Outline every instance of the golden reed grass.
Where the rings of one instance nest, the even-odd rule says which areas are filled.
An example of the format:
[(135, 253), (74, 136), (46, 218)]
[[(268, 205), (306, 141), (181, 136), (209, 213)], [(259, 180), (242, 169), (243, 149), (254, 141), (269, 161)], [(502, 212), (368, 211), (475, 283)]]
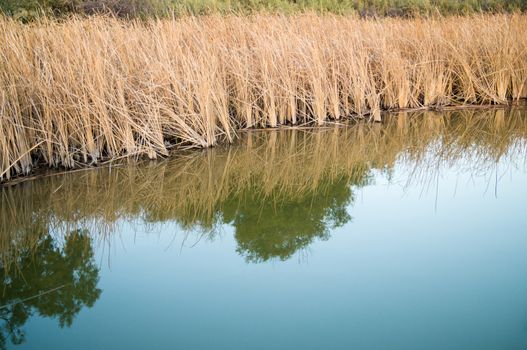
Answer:
[(260, 14), (252, 16), (223, 16), (189, 17), (176, 20), (122, 21), (107, 18), (69, 19), (61, 22), (44, 20), (27, 26), (3, 17), (0, 21), (0, 180), (30, 172), (35, 164), (69, 168), (127, 156), (147, 155), (151, 158), (168, 154), (173, 145), (212, 146), (221, 141), (233, 142), (240, 128), (273, 127), (285, 124), (323, 123), (345, 117), (368, 115), (378, 121), (381, 110), (468, 104), (503, 104), (509, 101), (527, 97), (527, 15), (483, 15), (434, 19), (399, 19), (361, 20), (353, 17), (307, 14), (285, 16)]

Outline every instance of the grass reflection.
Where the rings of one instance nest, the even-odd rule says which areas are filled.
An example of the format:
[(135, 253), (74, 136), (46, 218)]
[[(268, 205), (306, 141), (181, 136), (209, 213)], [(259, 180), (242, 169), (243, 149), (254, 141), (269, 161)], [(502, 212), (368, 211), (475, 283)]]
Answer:
[(436, 173), (438, 164), (450, 164), (461, 159), (466, 160), (467, 171), (486, 171), (501, 158), (526, 153), (527, 116), (523, 110), (464, 110), (440, 114), (432, 112), (404, 113), (387, 118), (383, 124), (360, 123), (349, 126), (314, 130), (253, 131), (245, 133), (234, 146), (184, 154), (169, 160), (154, 162), (140, 166), (125, 166), (51, 176), (1, 189), (0, 228), (0, 252), (5, 269), (30, 247), (37, 248), (40, 237), (36, 232), (49, 231), (56, 235), (76, 229), (89, 230), (91, 235), (112, 231), (112, 227), (121, 220), (133, 221), (138, 220), (149, 223), (176, 222), (187, 231), (197, 230), (215, 233), (215, 228), (227, 223), (234, 227), (239, 253), (249, 262), (260, 262), (275, 258), (286, 260), (300, 249), (306, 248), (314, 239), (328, 239), (331, 229), (351, 220), (350, 206), (354, 200), (353, 190), (371, 182), (371, 169), (379, 169), (389, 174), (397, 161), (412, 169), (412, 181), (425, 181)]

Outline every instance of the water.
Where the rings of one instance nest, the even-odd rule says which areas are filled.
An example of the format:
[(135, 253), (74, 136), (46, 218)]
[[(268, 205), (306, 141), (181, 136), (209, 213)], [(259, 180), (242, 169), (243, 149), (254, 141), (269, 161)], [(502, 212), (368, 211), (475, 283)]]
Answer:
[(0, 291), (0, 344), (9, 349), (433, 349), (527, 349), (527, 220), (524, 203), (527, 196), (527, 114), (523, 111), (494, 111), (406, 114), (391, 117), (382, 125), (360, 124), (349, 127), (244, 133), (235, 146), (185, 154), (172, 160), (50, 176), (1, 189), (0, 246), (3, 287)]

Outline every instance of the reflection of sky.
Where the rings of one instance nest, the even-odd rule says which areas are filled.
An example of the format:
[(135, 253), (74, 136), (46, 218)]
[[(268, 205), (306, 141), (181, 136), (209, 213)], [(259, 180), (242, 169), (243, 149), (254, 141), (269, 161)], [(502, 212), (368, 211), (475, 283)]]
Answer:
[(195, 236), (190, 235), (181, 248), (184, 234), (172, 226), (149, 227), (150, 232), (125, 224), (110, 245), (101, 243), (98, 255), (101, 266), (101, 296), (93, 308), (81, 311), (70, 329), (59, 330), (54, 320), (35, 318), (26, 324), (27, 343), (19, 348), (48, 349), (351, 349), (526, 349), (527, 345), (527, 223), (524, 201), (527, 196), (527, 174), (523, 166), (516, 168), (504, 160), (498, 167), (498, 185), (495, 193), (495, 168), (490, 167), (486, 173), (473, 174), (459, 171), (461, 164), (440, 168), (438, 172), (421, 173), (410, 186), (406, 180), (411, 169), (406, 166), (397, 167), (390, 180), (377, 172), (372, 185), (356, 190), (356, 201), (349, 209), (353, 221), (331, 233), (329, 241), (316, 241), (305, 251), (284, 262), (276, 261), (260, 264), (249, 264), (237, 254), (232, 228), (227, 226), (213, 241), (203, 239), (196, 244)]

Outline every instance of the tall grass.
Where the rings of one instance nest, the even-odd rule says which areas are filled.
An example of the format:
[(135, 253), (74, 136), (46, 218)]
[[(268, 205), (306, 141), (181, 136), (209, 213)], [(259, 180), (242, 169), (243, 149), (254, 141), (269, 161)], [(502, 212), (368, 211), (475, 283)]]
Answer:
[(288, 16), (274, 15), (187, 17), (179, 20), (121, 21), (107, 18), (71, 19), (61, 22), (44, 20), (27, 26), (4, 17), (0, 21), (0, 178), (4, 180), (16, 175), (29, 173), (35, 164), (70, 168), (128, 156), (146, 155), (151, 158), (167, 154), (176, 144), (205, 147), (235, 140), (239, 128), (272, 127), (286, 124), (323, 123), (352, 116), (368, 116), (379, 121), (381, 110), (468, 104), (506, 104), (511, 99), (527, 98), (527, 15), (484, 15), (435, 19), (399, 19), (361, 20), (351, 17), (309, 14)]

